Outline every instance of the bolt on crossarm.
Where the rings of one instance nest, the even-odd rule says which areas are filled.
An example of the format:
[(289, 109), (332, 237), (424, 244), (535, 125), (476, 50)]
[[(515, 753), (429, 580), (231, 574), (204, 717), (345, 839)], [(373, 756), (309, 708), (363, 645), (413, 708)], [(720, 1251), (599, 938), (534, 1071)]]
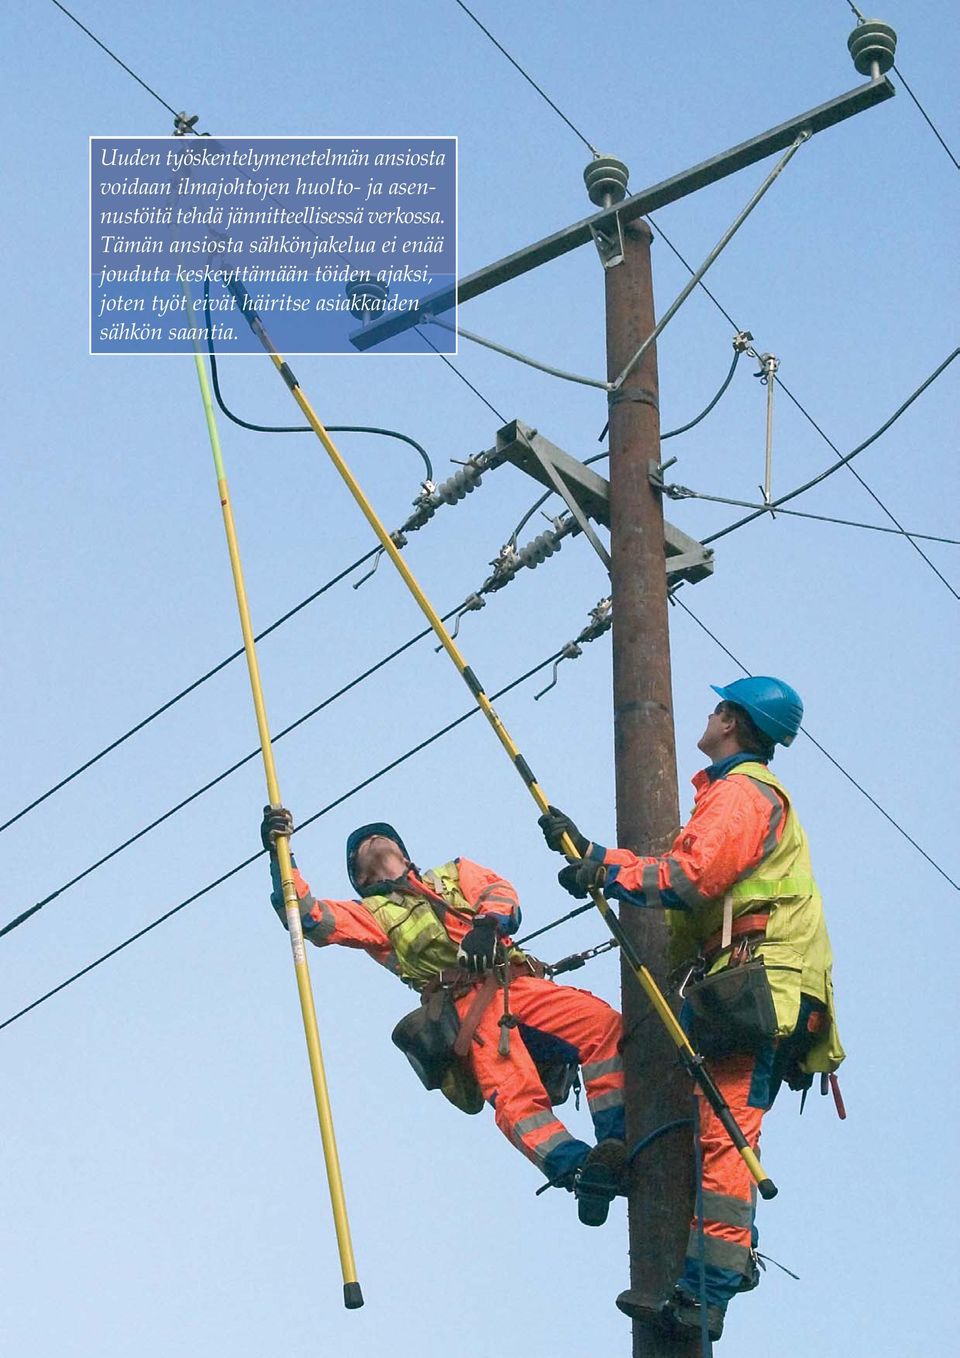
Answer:
[[(312, 407), (293, 372), (274, 347), (241, 282), (235, 279), (227, 281), (240, 309), (276, 367), (384, 549), (401, 576), (488, 721), (541, 812), (549, 810), (549, 800), (493, 706), (484, 689), (410, 569)], [(685, 1068), (702, 1090), (743, 1159), (764, 1198), (775, 1196), (777, 1188), (765, 1173), (713, 1081), (686, 1036), (649, 970), (644, 966), (633, 943), (603, 895), (597, 891), (590, 893), (635, 977), (660, 1018)], [(561, 849), (570, 861), (579, 857), (571, 840), (565, 834)], [(665, 574), (661, 553), (661, 571)]]
[[(313, 1088), (320, 1130), (342, 1273), (344, 1304), (349, 1310), (363, 1306), (363, 1296), (357, 1277), (327, 1084), (307, 960), (288, 837), (278, 835), (276, 843), (286, 920), (289, 932)], [(195, 361), (217, 478), (217, 483), (264, 766), (269, 804), (276, 809), (282, 806), (237, 539), (211, 393), (199, 345), (195, 339)], [(188, 314), (193, 315), (193, 304), (185, 284)]]

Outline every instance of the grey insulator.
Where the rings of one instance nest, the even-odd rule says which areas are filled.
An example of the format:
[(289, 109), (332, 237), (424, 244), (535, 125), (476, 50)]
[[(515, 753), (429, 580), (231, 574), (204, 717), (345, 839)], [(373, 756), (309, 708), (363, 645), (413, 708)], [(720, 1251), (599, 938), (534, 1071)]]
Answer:
[(376, 279), (369, 273), (362, 273), (353, 277), (345, 286), (345, 291), (350, 301), (350, 310), (353, 315), (363, 317), (380, 311), (389, 291), (386, 284)]
[(518, 554), (518, 567), (523, 566), (534, 568), (559, 551), (562, 545), (562, 537), (567, 534), (562, 529), (545, 531), (519, 549)]
[(894, 65), (897, 37), (895, 30), (889, 25), (879, 20), (867, 19), (856, 27), (847, 40), (848, 49), (857, 71), (864, 75), (873, 75), (872, 69), (875, 63), (880, 74), (884, 74)]
[(620, 160), (610, 157), (595, 157), (584, 170), (583, 175), (589, 198), (597, 207), (608, 207), (623, 200), (626, 195), (629, 172), (628, 167)]
[(461, 500), (475, 489), (479, 482), (482, 474), (483, 468), (469, 462), (452, 476), (438, 486), (434, 494), (438, 503), (442, 501), (451, 505)]

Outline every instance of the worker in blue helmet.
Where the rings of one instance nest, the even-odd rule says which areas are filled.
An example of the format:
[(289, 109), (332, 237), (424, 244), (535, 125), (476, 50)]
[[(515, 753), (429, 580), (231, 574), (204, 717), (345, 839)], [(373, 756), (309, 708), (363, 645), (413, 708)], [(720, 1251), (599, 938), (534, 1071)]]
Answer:
[[(712, 688), (720, 698), (697, 745), (710, 762), (694, 777), (695, 809), (665, 854), (645, 856), (589, 841), (563, 813), (553, 808), (540, 821), (548, 846), (558, 850), (564, 832), (572, 838), (581, 858), (560, 871), (559, 882), (578, 898), (597, 888), (626, 907), (664, 909), (669, 919), (672, 959), (684, 978), (681, 1021), (754, 1150), (763, 1117), (783, 1083), (806, 1092), (815, 1073), (832, 1074), (843, 1060), (834, 1014), (831, 949), (805, 835), (789, 794), (768, 767), (777, 746), (790, 747), (800, 729), (804, 707), (796, 690), (779, 678), (759, 675)], [(701, 1248), (710, 1336), (720, 1338), (726, 1306), (735, 1293), (752, 1289), (759, 1280), (754, 1222), (755, 1191), (748, 1168), (698, 1090), (704, 1217), (702, 1243), (698, 1221), (692, 1223), (685, 1266), (672, 1295), (665, 1301), (627, 1290), (617, 1303), (630, 1316), (658, 1316), (675, 1331), (700, 1329)]]

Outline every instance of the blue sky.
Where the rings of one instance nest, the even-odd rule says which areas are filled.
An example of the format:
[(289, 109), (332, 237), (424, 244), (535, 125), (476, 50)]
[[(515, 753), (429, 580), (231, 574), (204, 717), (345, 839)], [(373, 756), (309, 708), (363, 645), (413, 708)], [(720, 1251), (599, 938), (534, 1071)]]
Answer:
[[(623, 1206), (601, 1233), (581, 1228), (565, 1195), (534, 1196), (538, 1176), (482, 1115), (469, 1120), (421, 1089), (388, 1038), (411, 996), (359, 955), (310, 955), (365, 1309), (346, 1314), (286, 940), (269, 907), (266, 869), (258, 863), (0, 1033), (3, 1073), (5, 1350), (19, 1358), (96, 1358), (329, 1353), (583, 1358), (629, 1345), (628, 1325), (611, 1304), (628, 1277)], [(169, 114), (46, 0), (5, 16), (7, 336), (3, 502), (4, 820), (235, 648), (240, 636), (193, 361), (90, 357), (87, 352), (87, 137), (164, 134)], [(767, 1121), (763, 1158), (782, 1191), (761, 1213), (762, 1248), (802, 1276), (799, 1284), (775, 1270), (730, 1312), (725, 1352), (912, 1354), (942, 1348), (952, 1328), (942, 1262), (954, 1247), (954, 888), (804, 739), (776, 759), (808, 830), (834, 942), (848, 1121), (814, 1098), (801, 1121), (787, 1096)], [(460, 138), (460, 272), (469, 272), (586, 215), (585, 148), (450, 0), (261, 6), (75, 2), (74, 13), (168, 101), (220, 135), (452, 133)], [(818, 136), (801, 150), (710, 273), (708, 285), (842, 452), (867, 437), (956, 346), (956, 171), (902, 89), (894, 100)], [(682, 591), (683, 601), (749, 670), (784, 674), (805, 697), (808, 729), (954, 879), (956, 598), (903, 538), (779, 515), (719, 540), (713, 579)], [(594, 145), (630, 164), (632, 189), (659, 180), (860, 83), (844, 46), (854, 20), (843, 0), (800, 6), (611, 3), (603, 9), (486, 0), (477, 12)], [(0, 836), (4, 921), (43, 897), (256, 745), (246, 674), (236, 663)], [(318, 892), (347, 894), (341, 847), (351, 827), (380, 816), (397, 822), (421, 865), (461, 853), (498, 868), (518, 885), (530, 930), (568, 909), (523, 786), (478, 718), (319, 819), (294, 842), (302, 869)], [(2, 1021), (254, 851), (264, 792), (256, 760), (1, 940)], [(261, 628), (370, 548), (369, 533), (313, 438), (250, 434), (220, 422), (254, 621)], [(453, 668), (426, 640), (276, 746), (282, 791), (303, 821), (470, 706)], [(426, 445), (439, 473), (493, 442), (500, 420), (435, 357), (298, 358), (296, 374), (326, 422), (393, 426)], [(262, 643), (261, 664), (272, 727), (281, 728), (422, 627), (415, 605), (385, 564), (358, 592), (344, 581)], [(593, 644), (540, 703), (532, 680), (498, 706), (549, 795), (600, 840), (614, 838), (609, 638)], [(607, 588), (601, 564), (580, 537), (463, 622), (462, 649), (492, 692), (575, 637)], [(462, 308), (463, 325), (567, 370), (604, 375), (602, 269), (586, 247)], [(907, 529), (957, 537), (956, 363), (854, 467)], [(509, 466), (411, 540), (407, 559), (442, 612), (475, 590), (537, 489)], [(763, 474), (764, 393), (746, 359), (714, 414), (670, 447), (672, 479), (707, 493), (752, 501)], [(599, 450), (603, 394), (551, 378), (462, 341), (458, 367), (506, 419), (520, 418), (580, 458)], [(687, 421), (708, 402), (729, 366), (732, 328), (703, 294), (694, 294), (658, 345), (664, 428)], [(899, 65), (956, 152), (957, 25), (950, 6), (883, 9), (900, 34)], [(682, 808), (711, 691), (740, 672), (684, 611), (670, 614)], [(658, 220), (691, 263), (702, 259), (765, 175), (765, 163), (662, 211)], [(403, 444), (344, 434), (339, 444), (391, 528), (405, 519), (423, 471)], [(774, 490), (800, 485), (837, 458), (781, 391), (775, 409)], [(295, 407), (266, 358), (225, 364), (226, 399), (251, 422), (297, 423)], [(863, 486), (842, 470), (792, 506), (857, 521), (887, 522)], [(689, 500), (666, 506), (669, 519), (697, 538), (726, 526), (738, 511)], [(545, 937), (548, 960), (604, 939), (589, 915)], [(663, 243), (653, 248), (661, 313), (687, 277)], [(578, 977), (615, 1004), (620, 977), (609, 953)], [(954, 591), (960, 587), (956, 546), (921, 544)]]

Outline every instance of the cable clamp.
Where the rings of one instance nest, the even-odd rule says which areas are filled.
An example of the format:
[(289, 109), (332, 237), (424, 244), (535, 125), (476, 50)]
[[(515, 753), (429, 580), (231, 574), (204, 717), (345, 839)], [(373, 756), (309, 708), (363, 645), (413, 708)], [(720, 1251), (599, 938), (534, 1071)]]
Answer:
[(737, 333), (732, 340), (734, 350), (738, 353), (750, 353), (750, 345), (754, 338), (751, 332), (745, 330)]
[(754, 376), (760, 379), (762, 385), (767, 385), (772, 377), (777, 373), (780, 365), (779, 359), (771, 353), (765, 353), (760, 355), (754, 354), (761, 366)]
[[(456, 619), (451, 638), (456, 639), (459, 634), (461, 623), (465, 615), (471, 611), (476, 611), (486, 606), (486, 600), (476, 593), (472, 593), (464, 602), (456, 612)], [(434, 647), (435, 652), (443, 651), (443, 643)]]
[(188, 117), (184, 111), (176, 115), (173, 136), (182, 137), (188, 135), (193, 132), (195, 125), (199, 119), (199, 115), (193, 115)]
[(665, 462), (658, 462), (652, 459), (648, 464), (648, 481), (655, 490), (662, 492), (664, 491), (663, 473), (678, 462), (677, 457), (674, 457)]

